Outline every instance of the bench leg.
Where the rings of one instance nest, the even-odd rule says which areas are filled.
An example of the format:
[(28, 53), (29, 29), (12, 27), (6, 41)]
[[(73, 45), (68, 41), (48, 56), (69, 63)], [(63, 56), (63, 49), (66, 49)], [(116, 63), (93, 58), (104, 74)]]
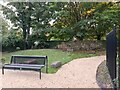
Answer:
[(22, 69), (23, 68), (20, 68), (20, 72)]
[(4, 67), (2, 67), (2, 74), (4, 74)]
[(46, 67), (46, 73), (48, 73), (48, 67)]
[(41, 68), (39, 73), (40, 75), (40, 80), (41, 78)]

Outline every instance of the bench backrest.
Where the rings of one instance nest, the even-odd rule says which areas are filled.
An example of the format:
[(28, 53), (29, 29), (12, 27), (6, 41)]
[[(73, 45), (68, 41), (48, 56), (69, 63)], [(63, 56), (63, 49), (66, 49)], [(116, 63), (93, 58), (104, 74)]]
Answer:
[(47, 56), (32, 56), (18, 55), (13, 55), (11, 58), (11, 63), (14, 64), (30, 64), (41, 65), (45, 65), (47, 62)]

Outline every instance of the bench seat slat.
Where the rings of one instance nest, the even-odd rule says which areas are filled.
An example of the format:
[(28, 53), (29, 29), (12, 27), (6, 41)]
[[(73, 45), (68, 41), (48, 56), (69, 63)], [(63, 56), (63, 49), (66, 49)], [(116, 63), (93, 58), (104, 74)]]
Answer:
[(8, 64), (3, 66), (5, 67), (3, 68), (9, 68), (7, 69), (11, 68), (15, 69), (13, 68), (17, 68), (20, 69), (18, 68), (29, 69), (42, 69), (40, 68), (44, 67), (44, 65), (34, 66), (28, 65), (30, 66), (26, 65), (16, 65)]
[(46, 65), (42, 65), (30, 64), (5, 64), (5, 66), (9, 65), (14, 66), (26, 66), (39, 67), (44, 66)]

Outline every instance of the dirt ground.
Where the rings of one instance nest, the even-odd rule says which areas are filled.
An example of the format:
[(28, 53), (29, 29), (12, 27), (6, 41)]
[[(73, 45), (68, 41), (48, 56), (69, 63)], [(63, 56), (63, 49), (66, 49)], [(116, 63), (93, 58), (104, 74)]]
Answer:
[(50, 74), (42, 73), (42, 77), (40, 81), (39, 77), (39, 73), (34, 71), (29, 71), (9, 70), (5, 70), (5, 74), (3, 75), (0, 74), (0, 81), (2, 81), (1, 87), (4, 88), (99, 88), (96, 81), (96, 72), (97, 68), (101, 62), (105, 60), (105, 56), (95, 56), (97, 57), (84, 58), (80, 59), (76, 59), (64, 65), (54, 74)]

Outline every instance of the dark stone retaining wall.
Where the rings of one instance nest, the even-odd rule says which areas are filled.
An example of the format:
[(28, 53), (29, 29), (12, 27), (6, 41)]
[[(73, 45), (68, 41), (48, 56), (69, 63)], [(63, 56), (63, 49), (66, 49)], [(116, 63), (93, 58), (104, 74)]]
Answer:
[(89, 40), (85, 41), (73, 41), (67, 42), (63, 42), (55, 47), (58, 49), (59, 49), (67, 51), (73, 51), (86, 50), (105, 50), (105, 45), (106, 47), (105, 43), (107, 42), (103, 41), (94, 41)]

